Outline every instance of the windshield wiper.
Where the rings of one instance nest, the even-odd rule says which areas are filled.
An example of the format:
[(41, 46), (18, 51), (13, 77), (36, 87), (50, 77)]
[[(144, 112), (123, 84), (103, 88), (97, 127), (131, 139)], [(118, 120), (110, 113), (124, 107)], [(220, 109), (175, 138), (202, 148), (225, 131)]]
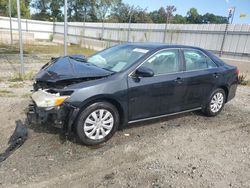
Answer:
[(69, 58), (74, 59), (74, 60), (82, 62), (87, 63), (87, 60), (85, 56), (79, 55), (71, 55), (73, 56), (69, 56)]
[(99, 67), (107, 71), (114, 73), (117, 73), (115, 71), (105, 68), (101, 67)]

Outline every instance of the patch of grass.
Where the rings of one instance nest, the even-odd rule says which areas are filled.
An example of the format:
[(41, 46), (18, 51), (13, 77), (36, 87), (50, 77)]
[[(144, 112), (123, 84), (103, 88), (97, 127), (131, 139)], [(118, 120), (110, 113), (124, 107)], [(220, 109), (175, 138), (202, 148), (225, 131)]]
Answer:
[(32, 80), (33, 76), (34, 78), (35, 73), (34, 71), (30, 71), (28, 72), (23, 75), (21, 75), (21, 74), (17, 72), (13, 74), (9, 80), (9, 81), (14, 82), (22, 81), (27, 80)]
[(49, 37), (49, 41), (52, 42), (54, 37), (53, 34), (50, 34)]
[(0, 91), (0, 97), (15, 97), (16, 95), (11, 91), (6, 90), (2, 89)]
[(13, 84), (9, 85), (9, 88), (20, 88), (24, 87), (24, 83), (21, 82), (17, 83), (19, 82), (15, 83), (11, 83)]
[(1, 94), (5, 94), (14, 93), (12, 91), (8, 91), (8, 90), (1, 89), (0, 92)]
[[(54, 54), (63, 55), (64, 51), (64, 45), (59, 44), (57, 45), (45, 45), (43, 44), (39, 45), (39, 43), (37, 44), (24, 44), (24, 54)], [(78, 45), (71, 45), (69, 46), (68, 47), (68, 54), (71, 55), (75, 54), (79, 54), (87, 56), (91, 55), (97, 51), (87, 48), (84, 48)], [(1, 44), (0, 42), (0, 54), (19, 54), (19, 47), (17, 44), (12, 47), (8, 46), (10, 45)]]
[(0, 54), (18, 54), (19, 52), (19, 50), (17, 46), (14, 46), (12, 47), (9, 45), (4, 44), (0, 43)]
[(238, 80), (240, 85), (250, 85), (250, 84), (249, 80), (246, 79), (247, 75), (242, 74), (238, 76)]
[(30, 93), (26, 93), (22, 95), (22, 98), (30, 98), (32, 94)]
[(92, 49), (80, 47), (79, 45), (70, 45), (68, 48), (68, 53), (72, 55), (75, 54), (79, 54), (87, 56), (91, 55), (95, 53), (96, 53), (96, 51)]

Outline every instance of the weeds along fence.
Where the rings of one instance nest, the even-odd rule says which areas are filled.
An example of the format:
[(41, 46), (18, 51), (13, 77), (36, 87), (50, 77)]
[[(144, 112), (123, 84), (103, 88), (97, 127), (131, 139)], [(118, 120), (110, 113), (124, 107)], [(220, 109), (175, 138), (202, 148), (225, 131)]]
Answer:
[[(204, 48), (228, 58), (250, 60), (250, 24), (172, 24), (167, 25), (163, 24), (139, 24), (117, 23), (96, 23), (68, 22), (68, 43), (80, 44), (86, 47), (99, 50), (117, 43), (128, 42), (158, 42), (162, 43), (190, 45)], [(22, 19), (22, 26), (23, 34), (31, 33), (34, 40), (41, 39), (51, 40), (63, 42), (63, 31), (64, 33), (63, 23), (57, 22), (50, 22), (30, 20)], [(10, 26), (9, 17), (0, 17), (0, 34), (9, 30)], [(12, 17), (12, 24), (13, 32), (17, 32), (17, 20)]]

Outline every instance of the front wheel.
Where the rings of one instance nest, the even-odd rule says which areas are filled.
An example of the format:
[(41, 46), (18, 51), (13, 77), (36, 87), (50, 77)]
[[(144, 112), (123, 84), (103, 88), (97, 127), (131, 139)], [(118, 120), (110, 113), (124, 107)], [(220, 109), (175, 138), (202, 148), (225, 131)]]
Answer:
[(223, 108), (224, 106), (226, 97), (225, 92), (223, 89), (219, 88), (212, 93), (207, 102), (205, 108), (204, 106), (203, 110), (202, 110), (205, 115), (210, 116), (215, 116), (219, 114)]
[(111, 138), (116, 131), (118, 127), (119, 123), (119, 114), (116, 108), (112, 104), (105, 102), (98, 102), (89, 106), (81, 112), (77, 121), (76, 126), (76, 131), (78, 136), (82, 142), (86, 145), (94, 145), (101, 144), (105, 142)]

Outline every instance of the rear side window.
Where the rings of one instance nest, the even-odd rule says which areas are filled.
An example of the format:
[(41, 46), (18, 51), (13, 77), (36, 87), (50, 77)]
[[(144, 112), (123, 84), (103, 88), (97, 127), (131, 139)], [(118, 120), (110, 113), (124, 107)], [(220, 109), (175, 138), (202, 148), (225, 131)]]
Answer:
[(198, 70), (212, 68), (217, 67), (217, 65), (207, 56), (201, 52), (197, 50), (184, 50), (184, 56), (186, 65), (186, 69), (187, 71), (194, 70)]

